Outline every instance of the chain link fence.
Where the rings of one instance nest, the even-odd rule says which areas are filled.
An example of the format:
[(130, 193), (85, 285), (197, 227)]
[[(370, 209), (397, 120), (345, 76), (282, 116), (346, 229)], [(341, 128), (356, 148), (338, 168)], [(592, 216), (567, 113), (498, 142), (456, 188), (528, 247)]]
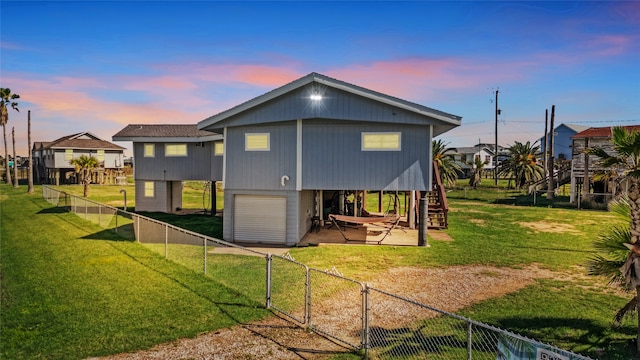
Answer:
[(590, 358), (524, 337), (517, 334), (434, 308), (402, 296), (371, 287), (364, 283), (344, 277), (336, 269), (326, 270), (314, 269), (296, 261), (288, 254), (281, 256), (257, 251), (203, 235), (133, 213), (62, 192), (44, 185), (42, 197), (58, 209), (71, 212), (101, 227), (115, 232), (127, 240), (137, 241), (157, 253), (196, 272), (201, 272), (254, 302), (256, 306), (266, 306), (317, 333), (361, 352), (362, 356), (369, 359), (487, 359), (586, 360)]

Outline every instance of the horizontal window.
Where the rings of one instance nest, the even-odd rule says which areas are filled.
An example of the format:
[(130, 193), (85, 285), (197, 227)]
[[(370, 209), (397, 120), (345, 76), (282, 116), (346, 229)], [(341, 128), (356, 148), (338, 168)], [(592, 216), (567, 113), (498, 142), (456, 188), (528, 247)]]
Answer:
[(144, 144), (144, 157), (155, 157), (155, 144)]
[(222, 142), (215, 142), (214, 145), (214, 155), (218, 156), (222, 156), (224, 153), (224, 143)]
[(144, 197), (154, 197), (154, 182), (150, 181), (151, 182), (144, 182)]
[(270, 151), (270, 133), (245, 133), (245, 151)]
[(178, 156), (187, 156), (187, 145), (185, 144), (166, 144), (165, 147), (165, 156), (169, 157)]
[(401, 132), (362, 132), (362, 151), (401, 151)]

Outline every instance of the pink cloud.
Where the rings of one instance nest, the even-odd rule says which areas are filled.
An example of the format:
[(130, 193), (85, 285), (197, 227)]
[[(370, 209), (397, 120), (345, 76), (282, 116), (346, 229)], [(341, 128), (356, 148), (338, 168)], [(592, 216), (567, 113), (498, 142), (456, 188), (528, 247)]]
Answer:
[(618, 35), (597, 35), (590, 39), (583, 45), (589, 53), (595, 56), (617, 56), (626, 53), (630, 47), (635, 41), (630, 36)]

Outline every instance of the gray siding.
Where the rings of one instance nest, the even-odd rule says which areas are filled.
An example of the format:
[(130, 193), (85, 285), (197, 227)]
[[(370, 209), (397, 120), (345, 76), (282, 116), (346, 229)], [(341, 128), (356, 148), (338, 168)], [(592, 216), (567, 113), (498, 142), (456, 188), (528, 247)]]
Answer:
[[(331, 87), (323, 87), (316, 84), (311, 84), (305, 87), (294, 90), (285, 95), (267, 102), (249, 110), (224, 120), (212, 127), (221, 128), (229, 124), (236, 126), (241, 126), (300, 119), (321, 118), (338, 120), (343, 119), (376, 122), (415, 124), (440, 124), (441, 121), (396, 107), (385, 103), (376, 101)], [(323, 99), (318, 102), (313, 102), (308, 98), (315, 89), (323, 93)]]
[[(431, 144), (430, 127), (409, 125), (364, 123), (339, 121), (309, 120), (303, 122), (303, 180), (302, 189), (401, 190), (426, 190), (430, 188), (430, 152)], [(361, 151), (361, 132), (401, 132), (401, 151)]]
[(152, 142), (142, 143), (134, 142), (133, 146), (135, 174), (136, 179), (147, 180), (177, 181), (188, 180), (200, 180), (217, 181), (222, 180), (222, 157), (213, 156), (213, 142), (195, 143), (187, 143), (187, 157), (165, 157), (165, 143), (155, 143), (155, 157), (144, 157), (144, 145)]
[[(281, 196), (286, 196), (287, 200), (286, 227), (287, 225), (286, 236), (286, 246), (294, 246), (299, 240), (299, 225), (298, 220), (300, 204), (299, 192), (293, 191), (253, 191), (231, 190), (225, 188), (224, 194), (225, 198), (225, 215), (223, 219), (223, 239), (230, 242), (234, 242), (233, 231), (233, 225), (234, 217), (226, 214), (234, 214), (234, 195), (258, 195)], [(235, 221), (242, 221), (242, 219), (235, 219)]]
[[(227, 128), (226, 139), (226, 170), (225, 189), (279, 190), (296, 190), (296, 121), (277, 124), (259, 126)], [(270, 133), (270, 151), (245, 151), (245, 133)], [(284, 187), (281, 186), (281, 177), (286, 174), (289, 178)]]
[(164, 212), (171, 212), (168, 208), (168, 196), (170, 193), (170, 183), (162, 181), (154, 181), (155, 195), (152, 199), (144, 196), (144, 182), (146, 181), (136, 179), (135, 184), (135, 211)]

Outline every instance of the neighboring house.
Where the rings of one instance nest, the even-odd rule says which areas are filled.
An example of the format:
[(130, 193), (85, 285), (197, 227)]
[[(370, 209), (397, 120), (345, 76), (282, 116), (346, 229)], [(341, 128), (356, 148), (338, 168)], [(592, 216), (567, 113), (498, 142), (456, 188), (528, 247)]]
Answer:
[[(311, 229), (313, 217), (323, 218), (331, 199), (346, 190), (399, 191), (430, 191), (432, 187), (432, 164), (431, 139), (461, 124), (461, 117), (436, 110), (315, 73), (312, 73), (288, 84), (199, 122), (198, 129), (224, 134), (224, 160), (223, 177), (225, 204), (223, 234), (224, 240), (236, 242), (255, 242), (294, 245)], [(140, 162), (136, 154), (136, 169)]]
[[(470, 177), (474, 167), (475, 158), (478, 158), (485, 162), (484, 172), (487, 176), (493, 172), (495, 167), (494, 157), (495, 155), (495, 144), (489, 144), (481, 143), (471, 147), (452, 147), (453, 152), (451, 153), (456, 163), (460, 166), (462, 173), (459, 174), (460, 178), (466, 178)], [(498, 146), (500, 152), (498, 158), (499, 161), (503, 159), (501, 156), (504, 150), (503, 146)]]
[[(155, 211), (171, 213), (182, 207), (182, 181), (189, 180), (211, 181), (216, 182), (222, 180), (223, 148), (222, 135), (204, 130), (198, 130), (194, 123), (193, 125), (129, 125), (120, 131), (112, 137), (113, 141), (133, 141), (134, 174), (136, 194), (136, 211)], [(211, 197), (214, 205), (215, 198)]]
[[(553, 151), (554, 159), (563, 160), (570, 160), (572, 157), (572, 146), (573, 142), (572, 137), (577, 134), (590, 128), (586, 126), (571, 124), (565, 124), (563, 123), (555, 128), (553, 134)], [(538, 139), (538, 143), (540, 146), (541, 153), (545, 153), (546, 146), (548, 143), (551, 134), (547, 134), (547, 139), (543, 136)]]
[[(602, 127), (598, 128), (590, 128), (580, 132), (572, 137), (571, 186), (570, 202), (574, 202), (586, 192), (600, 194), (614, 190), (609, 188), (608, 184), (600, 183), (594, 183), (592, 179), (595, 173), (606, 170), (600, 166), (599, 158), (595, 156), (585, 154), (584, 150), (588, 148), (600, 147), (610, 155), (615, 155), (611, 138), (611, 127)], [(634, 129), (640, 132), (640, 125), (633, 125), (624, 127), (629, 130)], [(587, 175), (586, 190), (585, 187), (585, 173)]]
[(70, 161), (83, 155), (92, 156), (98, 159), (100, 166), (96, 169), (94, 182), (103, 183), (107, 181), (113, 181), (123, 166), (124, 148), (99, 138), (88, 132), (82, 132), (62, 137), (52, 142), (34, 142), (32, 149), (34, 180), (39, 183), (53, 184), (58, 185), (62, 183), (77, 183), (75, 169)]

